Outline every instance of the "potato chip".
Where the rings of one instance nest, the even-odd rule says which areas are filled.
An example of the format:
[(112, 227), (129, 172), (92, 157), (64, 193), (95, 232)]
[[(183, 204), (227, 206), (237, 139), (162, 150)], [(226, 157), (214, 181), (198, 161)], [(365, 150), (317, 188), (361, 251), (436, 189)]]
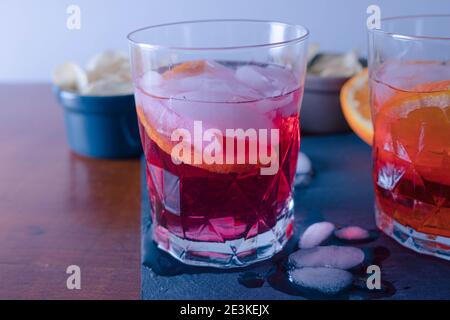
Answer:
[(74, 91), (83, 95), (100, 96), (133, 94), (133, 88), (130, 70), (130, 64), (127, 54), (117, 51), (106, 51), (92, 57), (87, 64), (85, 72), (78, 64), (68, 62), (61, 65), (56, 68), (53, 74), (53, 82), (58, 86), (64, 90)]
[(85, 71), (81, 68), (78, 64), (70, 62), (66, 62), (55, 69), (52, 75), (52, 79), (55, 85), (59, 87), (64, 90), (80, 92), (88, 85), (88, 78)]
[(119, 81), (109, 78), (104, 78), (106, 79), (101, 79), (91, 83), (81, 92), (82, 95), (99, 96), (110, 96), (131, 94), (133, 91), (133, 86), (131, 82), (123, 82)]
[(86, 70), (88, 71), (90, 81), (94, 81), (102, 78), (106, 74), (113, 74), (118, 72), (124, 69), (128, 69), (129, 73), (129, 62), (128, 58), (124, 53), (117, 51), (106, 51), (96, 55), (90, 59), (86, 66)]
[(343, 55), (339, 54), (324, 54), (319, 57), (312, 65), (309, 70), (310, 73), (318, 75), (324, 77), (349, 77), (361, 71), (363, 67), (359, 61), (357, 52), (353, 50)]
[(307, 64), (309, 64), (319, 52), (320, 48), (320, 45), (317, 43), (312, 43), (308, 46), (307, 57)]

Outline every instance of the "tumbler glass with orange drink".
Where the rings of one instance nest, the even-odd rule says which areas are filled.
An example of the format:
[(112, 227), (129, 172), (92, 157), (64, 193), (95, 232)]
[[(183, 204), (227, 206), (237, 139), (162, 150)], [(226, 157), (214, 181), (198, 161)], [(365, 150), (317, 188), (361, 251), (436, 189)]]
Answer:
[(373, 150), (373, 174), (376, 198), (376, 221), (379, 228), (405, 246), (422, 253), (433, 255), (450, 260), (450, 32), (450, 16), (440, 15), (390, 18), (382, 20), (381, 29), (374, 29), (369, 32), (369, 79), (372, 116), (374, 127)]

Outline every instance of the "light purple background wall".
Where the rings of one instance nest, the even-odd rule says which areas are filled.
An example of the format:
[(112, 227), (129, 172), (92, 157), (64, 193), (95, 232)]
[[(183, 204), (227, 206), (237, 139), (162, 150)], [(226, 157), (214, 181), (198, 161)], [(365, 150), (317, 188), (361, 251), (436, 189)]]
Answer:
[[(92, 54), (108, 48), (127, 50), (126, 36), (129, 31), (143, 26), (183, 20), (223, 18), (244, 18), (278, 20), (303, 24), (311, 30), (311, 41), (320, 43), (322, 48), (329, 51), (344, 51), (357, 47), (364, 55), (366, 51), (366, 8), (372, 3), (380, 6), (382, 16), (387, 16), (426, 13), (450, 13), (450, 0), (251, 0), (0, 0), (0, 81), (48, 81), (52, 69), (58, 64), (67, 60), (72, 60), (84, 64)], [(66, 7), (71, 4), (79, 5), (81, 9), (81, 30), (67, 30), (66, 25)]]

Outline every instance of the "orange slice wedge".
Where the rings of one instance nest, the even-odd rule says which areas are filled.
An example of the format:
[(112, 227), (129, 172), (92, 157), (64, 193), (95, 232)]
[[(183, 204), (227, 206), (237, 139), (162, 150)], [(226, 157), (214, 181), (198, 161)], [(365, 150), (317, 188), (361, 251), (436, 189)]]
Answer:
[[(407, 148), (411, 149), (412, 153), (416, 154), (425, 149), (439, 156), (443, 152), (450, 149), (450, 88), (449, 90), (430, 92), (402, 92), (390, 98), (382, 107), (376, 116), (377, 137), (383, 138), (384, 131), (388, 130), (393, 140), (400, 143)], [(425, 85), (431, 89), (435, 87), (432, 82)]]
[(187, 76), (191, 76), (195, 75), (200, 74), (206, 71), (207, 67), (207, 62), (203, 60), (197, 60), (193, 61), (190, 61), (179, 64), (174, 67), (170, 69), (169, 69), (162, 74), (162, 78), (169, 79), (174, 76), (180, 76), (178, 75)]
[(450, 81), (436, 82), (421, 84), (413, 88), (412, 92), (401, 92), (387, 100), (375, 117), (376, 135), (373, 142), (380, 147), (387, 142), (392, 141), (391, 149), (404, 160), (414, 164), (414, 168), (428, 181), (433, 181), (450, 185)]
[(367, 68), (354, 76), (345, 83), (341, 90), (340, 97), (341, 105), (344, 116), (352, 130), (364, 141), (370, 145), (372, 144), (373, 134), (373, 127), (371, 117), (368, 80), (368, 70)]
[(442, 81), (435, 82), (420, 84), (416, 86), (415, 86), (413, 91), (424, 92), (430, 92), (441, 91), (450, 90), (450, 80), (444, 80)]

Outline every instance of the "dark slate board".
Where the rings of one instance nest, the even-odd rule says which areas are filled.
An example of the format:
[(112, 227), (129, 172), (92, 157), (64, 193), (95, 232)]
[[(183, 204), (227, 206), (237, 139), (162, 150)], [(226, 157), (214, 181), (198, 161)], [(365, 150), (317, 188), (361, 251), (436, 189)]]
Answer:
[[(295, 199), (296, 235), (289, 247), (294, 246), (298, 236), (309, 224), (323, 220), (327, 220), (342, 225), (357, 225), (370, 229), (375, 228), (373, 208), (373, 191), (371, 177), (371, 163), (370, 148), (352, 134), (302, 138), (301, 149), (311, 158), (316, 174), (311, 184), (307, 188), (296, 190)], [(239, 284), (237, 279), (243, 270), (226, 271), (204, 268), (187, 267), (175, 270), (178, 275), (164, 276), (155, 273), (145, 262), (161, 259), (163, 263), (168, 261), (166, 255), (159, 252), (152, 243), (147, 232), (149, 225), (149, 205), (145, 180), (145, 162), (142, 161), (142, 288), (142, 299), (194, 299), (301, 299), (302, 297), (289, 295), (273, 288), (266, 282), (262, 288), (247, 288)], [(390, 255), (382, 264), (382, 279), (390, 282), (396, 287), (396, 292), (390, 299), (450, 299), (450, 263), (433, 257), (420, 255), (401, 246), (386, 236), (382, 234), (376, 241), (360, 247), (382, 246), (389, 249)], [(245, 269), (265, 273), (273, 264), (269, 261)]]

